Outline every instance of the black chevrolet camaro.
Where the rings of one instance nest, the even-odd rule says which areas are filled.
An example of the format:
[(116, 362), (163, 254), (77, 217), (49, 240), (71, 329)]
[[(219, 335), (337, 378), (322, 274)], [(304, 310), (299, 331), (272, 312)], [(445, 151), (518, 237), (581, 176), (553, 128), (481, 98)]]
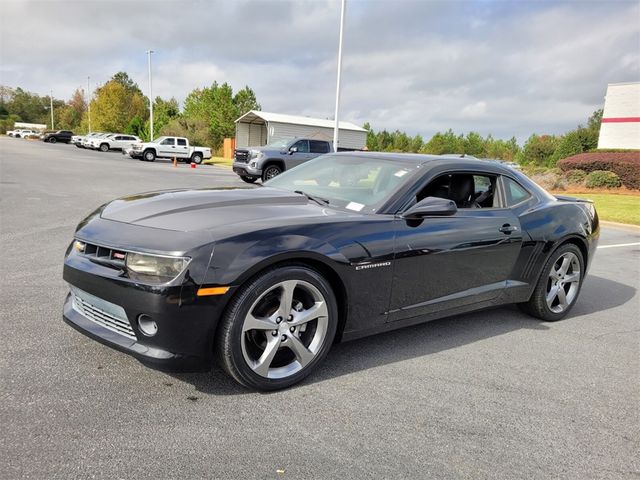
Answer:
[(273, 178), (262, 187), (164, 191), (128, 196), (101, 206), (80, 223), (64, 260), (64, 278), (71, 288), (62, 310), (65, 321), (86, 335), (158, 367), (185, 370), (208, 370), (214, 360), (244, 386), (267, 390), (288, 387), (304, 378), (323, 360), (332, 344), (447, 316), (515, 302), (526, 312), (547, 322), (562, 319), (574, 305), (597, 244), (599, 229), (597, 214), (591, 202), (550, 195), (519, 172), (495, 162), (433, 156), (357, 152), (325, 155)]

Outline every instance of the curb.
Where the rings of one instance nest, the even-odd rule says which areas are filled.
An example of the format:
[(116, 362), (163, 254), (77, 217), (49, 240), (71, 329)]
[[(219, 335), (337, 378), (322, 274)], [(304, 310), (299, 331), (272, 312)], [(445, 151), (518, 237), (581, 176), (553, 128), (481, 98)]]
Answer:
[(635, 232), (640, 232), (640, 226), (635, 225), (609, 221), (602, 221), (598, 222), (604, 226), (617, 228), (622, 229), (626, 229), (631, 230)]

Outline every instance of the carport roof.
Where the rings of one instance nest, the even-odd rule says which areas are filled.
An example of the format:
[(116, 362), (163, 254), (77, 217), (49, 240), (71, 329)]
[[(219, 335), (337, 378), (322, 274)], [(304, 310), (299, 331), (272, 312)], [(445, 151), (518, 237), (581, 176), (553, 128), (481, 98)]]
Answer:
[[(334, 128), (334, 120), (322, 119), (300, 116), (282, 114), (251, 110), (238, 118), (235, 122), (252, 123), (260, 119), (266, 122), (273, 122), (331, 128)], [(366, 132), (366, 130), (350, 122), (339, 121), (339, 129)]]

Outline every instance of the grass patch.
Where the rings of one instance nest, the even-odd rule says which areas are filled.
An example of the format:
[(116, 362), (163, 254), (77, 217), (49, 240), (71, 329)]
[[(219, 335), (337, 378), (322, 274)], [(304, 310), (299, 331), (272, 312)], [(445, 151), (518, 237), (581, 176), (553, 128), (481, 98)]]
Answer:
[(634, 195), (608, 194), (599, 193), (591, 194), (570, 194), (558, 192), (559, 196), (563, 194), (581, 198), (589, 199), (594, 201), (600, 219), (606, 221), (610, 221), (628, 224), (640, 225), (640, 196)]
[(231, 167), (233, 162), (233, 159), (226, 159), (222, 157), (213, 157), (210, 159), (205, 160), (204, 159), (203, 164), (208, 165), (217, 165), (227, 167)]

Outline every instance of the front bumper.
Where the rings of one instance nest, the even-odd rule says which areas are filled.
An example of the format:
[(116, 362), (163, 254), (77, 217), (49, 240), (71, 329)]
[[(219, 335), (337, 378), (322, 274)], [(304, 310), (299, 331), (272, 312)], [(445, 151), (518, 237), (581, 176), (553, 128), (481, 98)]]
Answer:
[(234, 172), (239, 175), (242, 176), (260, 177), (262, 174), (262, 169), (256, 168), (251, 167), (249, 163), (233, 162), (232, 167)]
[[(151, 367), (172, 371), (205, 371), (211, 367), (213, 340), (216, 328), (231, 292), (221, 296), (198, 297), (196, 293), (199, 286), (183, 282), (177, 285), (161, 286), (144, 285), (115, 276), (112, 269), (91, 262), (79, 256), (70, 255), (66, 258), (62, 277), (70, 286), (122, 309), (134, 335), (130, 336), (115, 332), (74, 308), (73, 295), (69, 294), (64, 302), (63, 311), (63, 320), (80, 332), (106, 345), (131, 355)], [(146, 336), (140, 329), (137, 320), (142, 313), (156, 321), (158, 328), (156, 335)]]

